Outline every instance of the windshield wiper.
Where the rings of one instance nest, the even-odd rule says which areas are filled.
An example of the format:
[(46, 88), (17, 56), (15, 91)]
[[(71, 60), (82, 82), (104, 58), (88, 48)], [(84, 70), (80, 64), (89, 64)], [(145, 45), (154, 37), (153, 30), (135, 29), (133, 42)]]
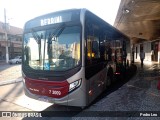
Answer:
[(36, 32), (32, 29), (31, 28), (31, 32), (33, 36), (37, 43), (38, 44), (40, 44), (41, 38), (37, 33), (38, 32)]
[(31, 32), (38, 45), (39, 51), (39, 60), (41, 63), (41, 43), (42, 35), (41, 33), (41, 37), (36, 33), (38, 32), (36, 32), (32, 29), (31, 28)]
[[(61, 34), (65, 27), (64, 23), (62, 24), (60, 24), (54, 31), (50, 36), (49, 34), (48, 41), (50, 44), (52, 40), (52, 38), (53, 38), (57, 37)], [(54, 40), (53, 39), (53, 41), (54, 41)]]
[[(63, 30), (64, 30), (65, 26), (64, 26), (64, 23), (61, 24), (57, 26), (52, 34), (50, 32), (48, 37), (48, 40), (47, 43), (48, 43), (47, 52), (49, 57), (49, 63), (52, 62), (51, 59), (52, 58), (52, 54), (50, 53), (52, 51), (52, 45), (51, 44), (52, 44), (52, 41), (55, 41), (55, 39), (62, 33)], [(45, 44), (46, 44), (46, 39), (45, 39)], [(44, 49), (44, 53), (45, 53), (45, 49)], [(54, 38), (54, 39), (53, 38)], [(53, 39), (53, 40), (52, 39)]]

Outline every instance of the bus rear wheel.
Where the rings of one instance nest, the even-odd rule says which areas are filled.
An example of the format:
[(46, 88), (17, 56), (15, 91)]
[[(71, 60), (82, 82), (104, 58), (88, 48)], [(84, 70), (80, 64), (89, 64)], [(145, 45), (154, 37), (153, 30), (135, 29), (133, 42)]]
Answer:
[(107, 76), (106, 86), (110, 86), (111, 84), (111, 77), (109, 76)]
[(106, 83), (108, 83), (105, 85), (109, 86), (114, 82), (113, 79), (114, 81), (114, 76), (112, 67), (110, 67), (107, 74), (107, 79)]

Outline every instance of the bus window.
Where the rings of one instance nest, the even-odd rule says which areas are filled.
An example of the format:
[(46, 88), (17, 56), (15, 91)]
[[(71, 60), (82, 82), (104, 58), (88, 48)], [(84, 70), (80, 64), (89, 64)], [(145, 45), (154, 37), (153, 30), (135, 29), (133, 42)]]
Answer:
[(94, 36), (89, 36), (87, 40), (87, 58), (89, 59), (93, 59), (100, 58), (99, 51), (99, 43), (98, 38), (92, 37)]
[(106, 55), (104, 54), (106, 54), (105, 50), (104, 41), (101, 41), (100, 44), (100, 57), (102, 61), (106, 60)]
[(99, 58), (100, 57), (99, 54), (99, 42), (97, 38), (95, 38), (95, 39), (92, 43), (92, 54), (93, 54), (92, 58)]
[(92, 56), (92, 52), (91, 43), (91, 37), (88, 37), (87, 40), (87, 59), (90, 60)]
[(106, 41), (105, 44), (105, 52), (106, 60), (108, 61), (112, 61), (112, 47), (110, 42), (108, 41)]
[(115, 61), (119, 63), (120, 62), (122, 62), (122, 47), (121, 40), (115, 40), (115, 55), (116, 53), (115, 57)]

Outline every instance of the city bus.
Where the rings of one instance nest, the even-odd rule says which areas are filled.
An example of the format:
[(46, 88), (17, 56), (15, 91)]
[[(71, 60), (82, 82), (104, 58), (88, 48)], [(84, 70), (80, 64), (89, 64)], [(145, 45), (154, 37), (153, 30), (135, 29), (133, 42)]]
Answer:
[(64, 10), (51, 13), (37, 17), (26, 22), (24, 29), (23, 38), (22, 61), (22, 72), (24, 87), (25, 94), (29, 97), (38, 100), (52, 103), (57, 104), (69, 106), (75, 106), (83, 108), (87, 106), (93, 102), (111, 83), (114, 83), (116, 75), (122, 75), (125, 73), (120, 69), (125, 67), (126, 60), (130, 60), (130, 42), (129, 38), (117, 30), (102, 19), (88, 10), (86, 9), (70, 9), (68, 10)]

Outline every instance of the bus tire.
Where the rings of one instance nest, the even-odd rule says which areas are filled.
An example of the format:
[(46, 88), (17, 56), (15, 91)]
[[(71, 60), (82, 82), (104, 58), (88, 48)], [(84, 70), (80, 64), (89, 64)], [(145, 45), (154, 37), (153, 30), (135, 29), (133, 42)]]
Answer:
[(110, 86), (113, 82), (114, 77), (113, 72), (113, 68), (111, 67), (109, 67), (107, 75), (107, 79), (106, 83), (107, 81), (107, 86)]
[(107, 75), (106, 86), (110, 86), (111, 84), (111, 78), (112, 77), (108, 76)]

